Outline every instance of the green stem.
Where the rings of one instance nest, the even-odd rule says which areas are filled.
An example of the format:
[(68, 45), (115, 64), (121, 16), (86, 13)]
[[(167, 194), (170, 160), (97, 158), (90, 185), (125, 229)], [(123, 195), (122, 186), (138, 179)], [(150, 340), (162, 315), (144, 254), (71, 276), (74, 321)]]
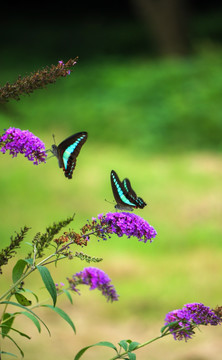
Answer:
[[(151, 344), (151, 343), (160, 339), (170, 334), (171, 333), (167, 331), (167, 332), (164, 333), (159, 336), (144, 343), (137, 346), (133, 351), (135, 351), (147, 345)], [(125, 353), (119, 354), (110, 359), (111, 360), (121, 359), (120, 358), (121, 355), (121, 358), (129, 353), (128, 352), (128, 351), (123, 352)]]
[[(35, 270), (36, 270), (37, 266), (48, 264), (48, 260), (57, 255), (63, 251), (72, 244), (76, 242), (73, 240), (69, 242), (69, 243), (65, 245), (60, 249), (54, 253), (50, 255), (46, 258), (41, 261), (36, 265), (33, 265), (30, 270), (26, 272), (21, 276), (19, 280), (14, 283), (0, 298), (0, 301), (4, 298), (10, 293), (28, 276)], [(97, 231), (92, 231), (91, 233), (82, 235), (83, 238), (90, 235), (94, 234)], [(51, 260), (50, 262), (52, 262)]]
[(43, 260), (38, 264), (36, 266), (32, 266), (29, 271), (28, 271), (24, 274), (4, 293), (3, 294), (0, 298), (0, 301), (4, 298), (16, 288), (22, 281), (34, 271), (36, 270), (37, 266), (39, 266), (43, 264), (44, 262), (48, 260), (54, 256), (55, 256), (55, 253), (50, 255), (45, 259)]

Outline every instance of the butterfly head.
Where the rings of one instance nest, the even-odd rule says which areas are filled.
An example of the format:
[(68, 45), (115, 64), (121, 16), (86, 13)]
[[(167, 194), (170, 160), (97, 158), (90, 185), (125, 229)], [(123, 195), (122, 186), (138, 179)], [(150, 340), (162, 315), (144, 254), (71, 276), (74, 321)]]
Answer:
[(51, 152), (52, 152), (54, 156), (58, 156), (58, 149), (56, 145), (54, 143), (51, 148)]

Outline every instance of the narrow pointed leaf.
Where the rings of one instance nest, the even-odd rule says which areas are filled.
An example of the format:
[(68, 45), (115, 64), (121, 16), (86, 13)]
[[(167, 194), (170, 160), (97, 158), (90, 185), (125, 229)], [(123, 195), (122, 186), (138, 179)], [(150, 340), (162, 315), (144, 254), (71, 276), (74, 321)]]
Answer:
[(53, 301), (53, 305), (55, 306), (57, 299), (57, 293), (56, 289), (55, 284), (48, 269), (46, 267), (42, 266), (37, 266), (37, 268), (39, 271), (43, 281)]
[(38, 296), (32, 291), (28, 289), (22, 288), (20, 291), (26, 292), (32, 294), (35, 298), (37, 303), (38, 302), (39, 302)]
[[(51, 337), (51, 334), (48, 328), (44, 322), (40, 319), (38, 315), (33, 312), (33, 311), (22, 305), (11, 301), (1, 301), (0, 304), (6, 304), (16, 306), (21, 308), (27, 312), (31, 313), (34, 316), (42, 323), (48, 332)], [(16, 314), (18, 313), (13, 313)]]
[(14, 267), (12, 271), (12, 277), (13, 283), (16, 283), (21, 277), (23, 273), (25, 266), (26, 268), (27, 262), (25, 260), (21, 259), (19, 260), (18, 260)]
[(125, 340), (121, 340), (118, 344), (126, 351), (128, 350), (128, 344)]
[(131, 352), (127, 352), (129, 353), (127, 354), (129, 358), (129, 360), (136, 360), (136, 354)]
[(5, 313), (3, 317), (3, 321), (1, 325), (2, 329), (2, 336), (4, 339), (5, 335), (7, 335), (10, 330), (11, 327), (14, 320), (14, 317), (9, 313)]
[(39, 333), (41, 332), (41, 328), (40, 323), (37, 318), (30, 313), (29, 313), (25, 311), (26, 312), (21, 312), (21, 314), (22, 314), (29, 318), (34, 323), (37, 328)]
[(12, 338), (8, 335), (5, 336), (12, 341), (19, 351), (22, 357), (24, 357), (24, 354), (22, 350), (14, 340), (13, 338)]
[(29, 259), (24, 259), (24, 261), (25, 261), (30, 265), (32, 266), (33, 264), (33, 259), (31, 258), (27, 258)]
[(69, 316), (61, 309), (57, 307), (51, 305), (47, 305), (48, 304), (44, 305), (40, 305), (43, 307), (47, 307), (51, 309), (57, 313), (59, 315), (66, 321), (68, 322), (68, 323), (72, 328), (75, 333), (76, 333), (75, 325), (74, 324)]
[(28, 335), (14, 328), (10, 327), (10, 330), (14, 331), (22, 336), (27, 338), (30, 339), (32, 338)]
[(85, 352), (87, 350), (92, 347), (97, 346), (104, 346), (114, 349), (117, 353), (117, 349), (114, 344), (110, 343), (111, 342), (102, 341), (101, 342), (88, 346), (80, 350), (76, 355), (74, 359), (75, 360), (79, 360), (81, 357)]
[(20, 304), (24, 306), (29, 306), (33, 303), (29, 300), (23, 295), (19, 293), (15, 293), (14, 296), (15, 294), (16, 299), (18, 302)]
[(64, 289), (63, 291), (67, 296), (71, 304), (73, 304), (73, 301), (71, 296), (68, 290)]
[(129, 345), (129, 351), (133, 351), (136, 347), (137, 349), (138, 344), (139, 345), (141, 344), (138, 342), (131, 342)]
[(9, 356), (17, 357), (17, 355), (15, 355), (15, 354), (3, 351), (0, 351), (0, 354), (11, 355)]
[(161, 328), (161, 333), (163, 333), (167, 328), (171, 328), (170, 327), (175, 325), (178, 324), (178, 321), (174, 321), (172, 322), (171, 322)]

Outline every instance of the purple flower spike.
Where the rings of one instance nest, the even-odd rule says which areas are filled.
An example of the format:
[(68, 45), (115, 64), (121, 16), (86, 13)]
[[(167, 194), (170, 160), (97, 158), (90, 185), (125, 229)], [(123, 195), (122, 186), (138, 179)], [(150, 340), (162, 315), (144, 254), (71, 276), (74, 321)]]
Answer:
[[(192, 304), (187, 304), (181, 309), (172, 311), (167, 314), (165, 320), (165, 325), (169, 325), (169, 330), (174, 337), (175, 340), (184, 340), (186, 341), (191, 338), (194, 333), (194, 328), (199, 325), (217, 325), (221, 324), (221, 318), (216, 315), (214, 311), (212, 311), (209, 307), (205, 306), (201, 303), (190, 303)], [(174, 323), (171, 326), (170, 323)]]
[(118, 300), (118, 296), (115, 289), (113, 285), (110, 284), (111, 281), (107, 274), (101, 270), (97, 268), (91, 267), (89, 267), (73, 275), (71, 279), (68, 279), (70, 285), (72, 290), (79, 292), (76, 288), (77, 285), (82, 284), (89, 285), (91, 290), (97, 289), (101, 291), (104, 296), (106, 297), (108, 301), (116, 301)]
[(122, 212), (117, 212), (113, 213), (108, 213), (104, 216), (101, 214), (97, 216), (100, 221), (101, 225), (108, 225), (109, 229), (109, 233), (114, 233), (121, 237), (125, 235), (129, 237), (133, 236), (138, 238), (140, 242), (141, 241), (145, 243), (149, 240), (151, 243), (157, 234), (156, 230), (146, 221), (138, 215), (132, 213)]
[(33, 161), (33, 164), (37, 165), (42, 162), (46, 162), (47, 155), (45, 151), (45, 146), (43, 142), (37, 137), (33, 134), (27, 130), (21, 130), (17, 128), (11, 127), (0, 137), (0, 148), (1, 146), (0, 152), (5, 153), (8, 149), (12, 157), (16, 157), (19, 153), (23, 154), (27, 157), (29, 161)]

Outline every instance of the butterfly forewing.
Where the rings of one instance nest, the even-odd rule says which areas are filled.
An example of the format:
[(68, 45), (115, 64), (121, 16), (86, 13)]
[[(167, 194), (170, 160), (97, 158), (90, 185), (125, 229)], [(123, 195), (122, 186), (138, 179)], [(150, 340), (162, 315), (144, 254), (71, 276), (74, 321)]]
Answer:
[(117, 208), (122, 209), (126, 208), (129, 210), (133, 210), (131, 209), (136, 206), (135, 205), (130, 199), (128, 199), (126, 191), (121, 181), (120, 181), (118, 176), (114, 170), (112, 170), (111, 173), (111, 184), (113, 192), (114, 197), (117, 203)]
[(131, 186), (129, 179), (125, 178), (122, 183), (127, 193), (128, 194), (132, 196), (132, 197), (136, 199), (137, 197), (136, 193), (134, 191)]
[(120, 181), (118, 176), (114, 170), (112, 170), (111, 173), (111, 182), (113, 193), (114, 196), (117, 203), (116, 208), (120, 209), (131, 210), (132, 212), (133, 208), (142, 208), (147, 205), (146, 204), (143, 200), (142, 198), (138, 197), (137, 196), (135, 192), (132, 188), (130, 182), (127, 178), (123, 180), (123, 182)]
[(57, 148), (57, 155), (59, 163), (59, 166), (63, 168), (65, 176), (70, 179), (72, 178), (72, 175), (76, 165), (76, 160), (81, 148), (87, 139), (88, 134), (86, 133), (88, 132), (79, 132), (69, 137), (60, 143)]

